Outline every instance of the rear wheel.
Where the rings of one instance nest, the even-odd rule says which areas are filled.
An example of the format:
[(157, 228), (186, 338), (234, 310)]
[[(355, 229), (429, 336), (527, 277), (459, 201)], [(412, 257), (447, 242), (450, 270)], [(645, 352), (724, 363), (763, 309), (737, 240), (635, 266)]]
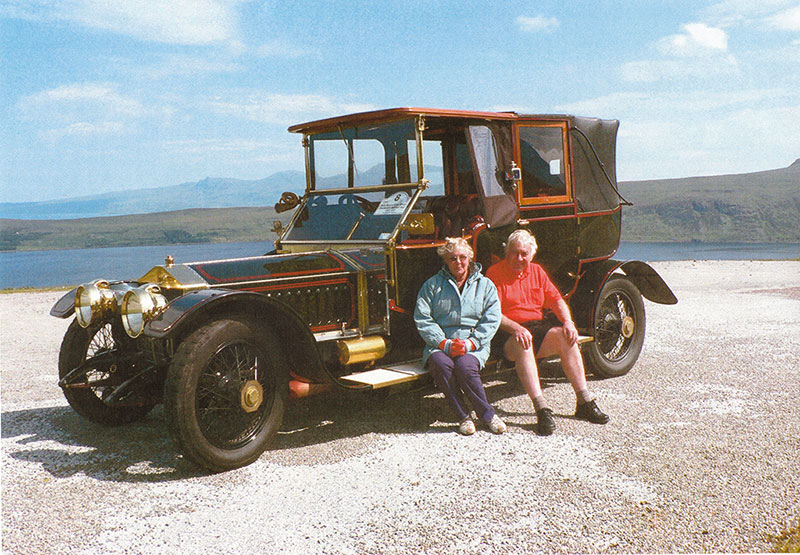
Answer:
[(262, 454), (280, 427), (288, 394), (288, 377), (279, 345), (270, 332), (249, 321), (237, 320), (220, 320), (198, 329), (179, 346), (170, 366), (165, 387), (165, 411), (168, 427), (179, 449), (189, 460), (212, 471), (222, 471), (241, 467), (253, 462)]
[(65, 397), (74, 410), (82, 416), (94, 422), (108, 426), (116, 426), (133, 422), (142, 418), (156, 405), (152, 393), (130, 386), (124, 389), (119, 388), (138, 372), (135, 351), (131, 342), (120, 328), (109, 322), (84, 328), (73, 320), (64, 337), (59, 354), (59, 378)]
[(612, 276), (604, 285), (598, 298), (594, 313), (594, 340), (586, 345), (586, 362), (592, 372), (601, 377), (615, 377), (624, 375), (630, 370), (637, 360), (643, 345), (645, 334), (645, 311), (641, 293), (629, 279), (623, 276)]

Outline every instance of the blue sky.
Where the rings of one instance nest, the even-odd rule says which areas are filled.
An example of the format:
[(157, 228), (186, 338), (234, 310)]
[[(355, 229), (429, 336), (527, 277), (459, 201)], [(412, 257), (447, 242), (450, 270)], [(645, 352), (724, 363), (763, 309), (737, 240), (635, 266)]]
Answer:
[(173, 185), (210, 176), (257, 179), (285, 169), (303, 170), (301, 139), (285, 130), (290, 124), (363, 110), (407, 106), (575, 114), (619, 119), (618, 176), (622, 180), (749, 172), (784, 167), (800, 157), (800, 2), (779, 0), (569, 2), (543, 1), (268, 2), (225, 0), (0, 0), (0, 118), (0, 201), (17, 202), (73, 197), (117, 190)]

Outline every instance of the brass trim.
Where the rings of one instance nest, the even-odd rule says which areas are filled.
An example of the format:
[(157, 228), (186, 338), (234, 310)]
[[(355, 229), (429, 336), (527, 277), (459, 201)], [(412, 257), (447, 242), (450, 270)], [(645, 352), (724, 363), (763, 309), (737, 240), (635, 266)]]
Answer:
[(621, 325), (621, 334), (627, 339), (631, 338), (634, 334), (635, 328), (635, 324), (634, 320), (631, 316), (627, 316), (622, 319)]
[(185, 290), (207, 288), (208, 284), (193, 270), (186, 265), (161, 266), (155, 266), (140, 278), (136, 281), (140, 283), (149, 283), (156, 284), (163, 289), (170, 289)]
[(248, 413), (255, 412), (261, 405), (264, 398), (262, 385), (257, 380), (248, 380), (242, 387), (240, 391), (240, 405), (243, 410)]
[(349, 365), (361, 363), (369, 363), (384, 357), (387, 351), (387, 344), (383, 337), (378, 335), (363, 337), (352, 339), (346, 339), (337, 341), (337, 349), (340, 362), (344, 365)]
[(405, 223), (401, 226), (401, 230), (408, 231), (409, 235), (429, 235), (435, 233), (435, 225), (433, 213), (419, 213), (417, 214), (409, 214)]

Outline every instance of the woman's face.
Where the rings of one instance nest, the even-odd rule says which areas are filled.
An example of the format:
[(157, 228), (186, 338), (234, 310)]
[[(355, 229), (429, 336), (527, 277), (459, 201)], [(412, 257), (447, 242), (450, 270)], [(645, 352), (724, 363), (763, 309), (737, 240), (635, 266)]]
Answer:
[(446, 265), (449, 271), (456, 279), (460, 280), (464, 278), (468, 275), (470, 259), (469, 253), (463, 249), (457, 248), (451, 253), (445, 254), (444, 259)]

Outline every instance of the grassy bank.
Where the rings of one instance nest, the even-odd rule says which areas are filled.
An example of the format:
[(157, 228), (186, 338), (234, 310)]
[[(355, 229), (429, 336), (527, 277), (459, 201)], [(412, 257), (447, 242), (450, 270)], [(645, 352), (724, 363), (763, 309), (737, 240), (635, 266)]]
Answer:
[(278, 215), (272, 207), (245, 207), (243, 208), (195, 209), (145, 214), (65, 220), (0, 220), (0, 250), (13, 251), (139, 246), (147, 245), (205, 243), (240, 242), (275, 240), (275, 234), (271, 231), (275, 220), (288, 221), (289, 213)]

